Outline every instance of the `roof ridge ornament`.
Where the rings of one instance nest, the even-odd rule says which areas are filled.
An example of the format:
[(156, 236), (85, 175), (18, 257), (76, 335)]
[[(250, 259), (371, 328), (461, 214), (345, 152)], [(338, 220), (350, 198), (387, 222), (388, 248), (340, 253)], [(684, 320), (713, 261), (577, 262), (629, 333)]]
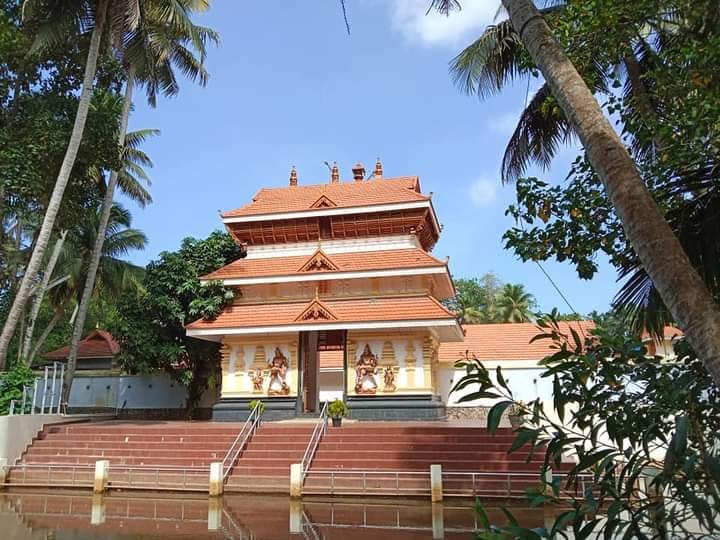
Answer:
[(374, 173), (374, 178), (377, 179), (382, 179), (383, 177), (383, 167), (380, 158), (378, 157), (376, 161)]
[(327, 271), (338, 271), (339, 268), (319, 247), (316, 252), (298, 269), (298, 272)]
[(338, 205), (323, 193), (309, 208), (313, 209), (335, 207)]
[(295, 320), (298, 322), (324, 320), (339, 320), (323, 302), (316, 297), (309, 304)]
[(289, 185), (292, 186), (297, 186), (298, 184), (298, 180), (296, 166), (293, 165), (290, 174), (289, 181)]
[(357, 182), (363, 182), (365, 174), (365, 169), (361, 162), (357, 162), (353, 168), (352, 167), (353, 179)]
[(335, 184), (340, 182), (339, 168), (338, 167), (337, 162), (333, 162), (333, 165), (331, 171), (331, 184)]

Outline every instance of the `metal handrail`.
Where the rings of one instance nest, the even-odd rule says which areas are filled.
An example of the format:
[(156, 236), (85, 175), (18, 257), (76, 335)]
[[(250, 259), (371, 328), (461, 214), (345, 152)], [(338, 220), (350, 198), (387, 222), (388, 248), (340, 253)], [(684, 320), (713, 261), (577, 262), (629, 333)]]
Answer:
[(326, 430), (328, 417), (327, 413), (328, 405), (327, 401), (323, 406), (319, 417), (307, 446), (301, 462), (302, 466), (302, 479), (304, 479), (309, 469), (320, 441)]
[(223, 459), (223, 481), (226, 481), (240, 453), (243, 449), (256, 429), (260, 419), (260, 407), (261, 403), (257, 402), (251, 412), (243, 426)]

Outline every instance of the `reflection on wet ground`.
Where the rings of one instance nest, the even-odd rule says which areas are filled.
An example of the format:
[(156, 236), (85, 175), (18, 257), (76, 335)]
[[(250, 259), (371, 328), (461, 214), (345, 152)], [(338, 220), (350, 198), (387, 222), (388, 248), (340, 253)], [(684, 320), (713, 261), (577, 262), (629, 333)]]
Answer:
[[(399, 501), (395, 499), (308, 499), (296, 501), (287, 498), (259, 495), (225, 495), (222, 499), (194, 498), (184, 494), (147, 494), (114, 492), (103, 496), (93, 496), (84, 492), (64, 492), (8, 491), (0, 494), (0, 536), (7, 540), (29, 540), (53, 538), (59, 540), (88, 540), (93, 539), (142, 540), (156, 538), (229, 539), (235, 540), (246, 539), (333, 539), (352, 540), (356, 538), (409, 539), (434, 538), (455, 539), (470, 538), (476, 527), (476, 518), (472, 501), (448, 501), (440, 505), (422, 501)], [(526, 526), (542, 526), (548, 516), (538, 509), (523, 508), (515, 510)], [(501, 510), (490, 509), (491, 519), (503, 522)]]

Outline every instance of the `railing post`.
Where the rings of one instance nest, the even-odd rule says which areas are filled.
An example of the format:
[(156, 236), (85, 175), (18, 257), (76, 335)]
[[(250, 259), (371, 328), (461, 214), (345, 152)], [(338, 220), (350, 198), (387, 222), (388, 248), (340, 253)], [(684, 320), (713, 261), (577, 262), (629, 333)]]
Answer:
[(27, 398), (28, 388), (27, 386), (23, 386), (23, 393), (21, 407), (21, 412), (20, 414), (24, 415), (25, 413)]
[[(57, 402), (56, 414), (60, 414), (61, 412), (62, 390), (62, 386), (64, 379), (64, 364), (60, 364), (60, 391)], [(69, 397), (68, 400), (69, 402)]]
[(38, 386), (38, 380), (36, 377), (34, 381), (33, 392), (32, 405), (31, 410), (31, 414), (35, 415), (36, 402)]
[(223, 462), (215, 462), (210, 464), (209, 491), (209, 495), (213, 497), (222, 496), (224, 487), (223, 470)]
[(544, 478), (546, 485), (551, 485), (553, 481), (553, 473), (552, 468), (549, 467), (545, 472), (544, 474)]
[(57, 394), (56, 389), (57, 363), (58, 362), (53, 362), (52, 385), (52, 390), (50, 400), (50, 404), (48, 413), (51, 414), (53, 413), (53, 407), (55, 399)]
[(431, 502), (441, 502), (443, 499), (442, 472), (442, 466), (439, 464), (434, 464), (430, 466), (431, 495)]
[(303, 465), (301, 462), (296, 464), (290, 464), (290, 497), (296, 499), (302, 497), (303, 477)]
[(45, 414), (45, 407), (47, 395), (48, 387), (47, 385), (48, 381), (48, 367), (46, 364), (44, 371), (43, 393), (42, 397), (41, 406), (41, 414)]
[(9, 411), (9, 415), (11, 416), (14, 415), (15, 404), (15, 400), (14, 399), (10, 401)]
[(109, 468), (110, 464), (109, 460), (99, 460), (95, 462), (94, 485), (93, 489), (94, 493), (104, 493), (107, 488), (107, 484), (109, 476)]

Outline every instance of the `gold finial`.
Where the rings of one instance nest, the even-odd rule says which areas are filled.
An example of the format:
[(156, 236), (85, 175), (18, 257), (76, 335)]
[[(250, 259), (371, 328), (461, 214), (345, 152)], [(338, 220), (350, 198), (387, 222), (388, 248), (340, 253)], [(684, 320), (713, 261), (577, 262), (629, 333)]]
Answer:
[(291, 186), (297, 186), (298, 180), (297, 175), (297, 171), (295, 166), (293, 166), (290, 173), (289, 184)]
[(340, 179), (339, 170), (337, 163), (338, 162), (333, 162), (333, 165), (331, 171), (331, 183), (339, 183)]
[(315, 290), (315, 300), (318, 300), (319, 298), (319, 286), (316, 285)]
[(378, 156), (376, 163), (374, 173), (374, 177), (377, 179), (382, 179), (383, 175), (383, 167), (380, 159)]

